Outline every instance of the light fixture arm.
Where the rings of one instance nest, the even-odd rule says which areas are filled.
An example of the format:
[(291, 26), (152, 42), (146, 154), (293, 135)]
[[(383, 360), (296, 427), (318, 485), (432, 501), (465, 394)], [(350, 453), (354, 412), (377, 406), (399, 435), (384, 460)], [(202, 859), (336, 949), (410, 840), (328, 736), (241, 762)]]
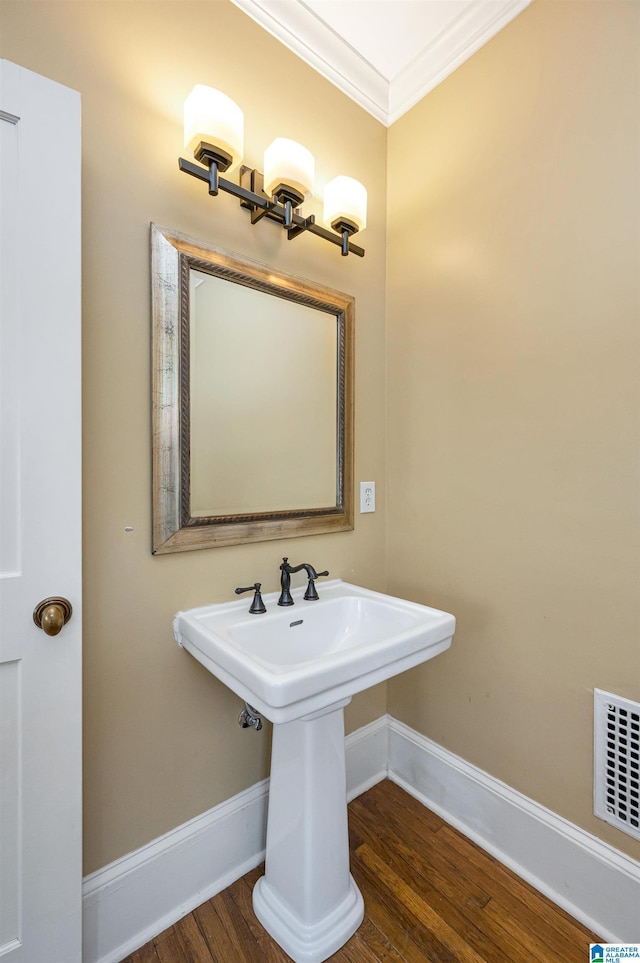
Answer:
[(215, 160), (205, 156), (208, 166), (204, 167), (179, 157), (179, 169), (207, 183), (209, 187), (209, 192), (213, 197), (221, 190), (234, 196), (240, 200), (242, 206), (250, 209), (252, 224), (266, 216), (281, 223), (287, 230), (287, 234), (289, 241), (305, 231), (318, 236), (341, 248), (343, 255), (351, 253), (364, 258), (365, 250), (349, 240), (349, 232), (343, 230), (339, 235), (315, 223), (315, 215), (305, 218), (295, 211), (290, 200), (285, 200), (284, 204), (271, 200), (264, 192), (260, 193), (258, 187), (262, 182), (262, 175), (260, 171), (242, 166), (241, 171), (241, 181), (248, 182), (256, 189), (251, 189), (220, 176), (221, 165)]

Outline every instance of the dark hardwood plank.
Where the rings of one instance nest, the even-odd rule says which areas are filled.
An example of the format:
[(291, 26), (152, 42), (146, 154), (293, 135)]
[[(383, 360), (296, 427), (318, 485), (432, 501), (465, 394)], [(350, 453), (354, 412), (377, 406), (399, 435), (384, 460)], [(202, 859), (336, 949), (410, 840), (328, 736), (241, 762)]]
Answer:
[(174, 927), (172, 926), (166, 930), (158, 937), (153, 941), (160, 963), (191, 963), (189, 957), (185, 955), (181, 941)]
[[(384, 780), (349, 805), (349, 836), (352, 872), (365, 900), (365, 918), (357, 933), (326, 963), (530, 963), (533, 959), (548, 963), (584, 963), (589, 942), (601, 941), (578, 922), (392, 782)], [(265, 869), (259, 866), (128, 957), (122, 963), (290, 963), (290, 959), (259, 924), (252, 910), (251, 890)]]
[[(432, 883), (451, 903), (455, 904), (499, 945), (504, 942), (511, 960), (526, 960), (534, 950), (550, 961), (582, 959), (589, 942), (598, 940), (595, 934), (590, 934), (573, 919), (475, 844), (443, 822), (437, 836), (425, 829), (427, 823), (422, 816), (424, 808), (417, 800), (407, 797), (410, 801), (400, 819), (398, 807), (386, 812), (380, 804), (380, 794), (367, 794), (362, 807), (352, 804), (352, 817), (358, 827), (370, 812), (367, 839), (377, 838), (392, 866), (404, 859), (410, 865), (415, 862), (412, 850), (420, 848), (422, 858), (419, 865), (425, 868)], [(491, 880), (492, 902), (485, 891), (487, 880)], [(522, 940), (523, 924), (530, 932), (528, 939)], [(487, 906), (486, 914), (478, 914), (477, 910)], [(513, 925), (514, 917), (520, 920), (520, 926)], [(473, 882), (483, 888), (473, 891)]]
[(193, 963), (211, 963), (212, 959), (207, 943), (203, 936), (201, 931), (193, 914), (189, 914), (174, 924), (174, 930), (186, 959)]
[[(488, 925), (481, 909), (489, 903), (490, 895), (466, 877), (464, 866), (450, 864), (440, 859), (437, 851), (425, 855), (413, 838), (408, 822), (405, 823), (403, 833), (410, 845), (406, 845), (402, 837), (390, 829), (383, 828), (380, 819), (353, 807), (350, 816), (359, 825), (363, 825), (362, 834), (368, 837), (370, 847), (376, 850), (387, 865), (397, 873), (449, 926), (481, 955), (488, 955), (494, 963), (530, 963), (530, 957), (511, 944), (501, 950), (501, 941), (505, 941), (505, 934), (497, 927)], [(420, 852), (422, 858), (416, 861), (416, 852)], [(386, 826), (392, 826), (391, 815)]]
[(233, 935), (229, 933), (212, 900), (209, 900), (194, 910), (193, 915), (207, 944), (213, 963), (221, 963), (225, 960), (232, 959), (234, 954), (238, 953), (237, 959), (243, 963), (247, 963), (247, 958), (242, 955), (242, 948), (238, 949), (233, 939)]
[(404, 959), (393, 944), (387, 938), (382, 931), (377, 928), (371, 919), (367, 911), (365, 911), (365, 916), (361, 926), (354, 937), (359, 939), (369, 952), (368, 961), (376, 960), (380, 963), (404, 963)]
[(372, 848), (365, 844), (356, 851), (362, 861), (376, 876), (381, 886), (385, 887), (415, 920), (434, 936), (442, 948), (450, 955), (452, 959), (461, 963), (483, 963), (483, 957), (479, 956), (468, 942), (413, 888), (400, 877)]
[(264, 875), (265, 869), (264, 862), (261, 865), (250, 871), (246, 874), (243, 878), (252, 891), (255, 884), (262, 875)]
[[(402, 820), (393, 812), (387, 813), (384, 819), (379, 811), (371, 810), (365, 804), (358, 806), (357, 800), (352, 803), (350, 818), (363, 840), (376, 849), (380, 849), (400, 872), (405, 865), (422, 876), (426, 884), (456, 905), (469, 901), (472, 906), (484, 906), (490, 897), (484, 880), (467, 875), (457, 856), (453, 859), (447, 854), (443, 854), (438, 835), (430, 833), (425, 840), (412, 820), (405, 815)], [(421, 859), (415, 859), (418, 852)]]
[(378, 813), (385, 820), (392, 816), (395, 822), (402, 821), (406, 819), (412, 822), (416, 831), (423, 833), (425, 838), (439, 831), (443, 826), (447, 825), (442, 818), (428, 809), (418, 800), (412, 796), (391, 780), (385, 779), (377, 784), (370, 790), (353, 801), (354, 803), (359, 801), (374, 813)]
[(327, 963), (379, 963), (378, 958), (373, 955), (371, 949), (355, 934), (338, 952), (330, 957)]
[(358, 853), (353, 853), (351, 864), (353, 876), (364, 897), (366, 910), (366, 917), (393, 947), (404, 963), (422, 963), (434, 961), (442, 958), (435, 956), (436, 944), (431, 934), (425, 931), (400, 902), (394, 901), (379, 885), (375, 875), (360, 859)]
[(151, 943), (146, 944), (141, 948), (137, 950), (126, 958), (122, 963), (159, 963), (159, 958), (156, 952), (155, 946)]
[(290, 963), (290, 958), (273, 940), (258, 921), (253, 911), (252, 902), (252, 891), (256, 881), (263, 873), (259, 872), (250, 885), (246, 876), (239, 880), (230, 887), (230, 893), (240, 913), (248, 926), (259, 949), (258, 959), (263, 963)]
[(512, 917), (493, 899), (486, 909), (486, 915), (494, 920), (503, 933), (502, 939), (512, 945), (519, 946), (529, 959), (540, 959), (548, 963), (582, 963), (589, 958), (588, 949), (589, 940), (584, 937), (575, 943), (560, 938), (546, 927), (544, 920), (540, 918), (538, 930), (534, 932), (530, 927), (525, 928), (519, 921)]
[(228, 901), (230, 897), (223, 898), (224, 894), (219, 894), (195, 910), (193, 914), (207, 944), (212, 960), (216, 963), (226, 963), (231, 960), (241, 963), (255, 963), (255, 955), (252, 955), (253, 945), (253, 940), (246, 941), (246, 933), (241, 929), (239, 933), (235, 927), (233, 917), (229, 912)]

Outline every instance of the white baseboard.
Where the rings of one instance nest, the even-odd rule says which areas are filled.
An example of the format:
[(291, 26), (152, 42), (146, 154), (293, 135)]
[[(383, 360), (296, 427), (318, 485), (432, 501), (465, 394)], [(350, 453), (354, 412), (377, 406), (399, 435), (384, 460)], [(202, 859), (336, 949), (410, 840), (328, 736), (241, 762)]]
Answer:
[[(388, 776), (609, 942), (637, 941), (637, 909), (640, 902), (640, 864), (386, 715), (346, 737), (347, 796), (350, 800)], [(83, 963), (116, 963), (264, 860), (269, 780), (265, 780), (86, 878), (83, 883)]]
[(346, 736), (345, 741), (347, 796), (348, 801), (350, 801), (387, 777), (388, 771), (388, 722), (390, 717), (385, 715)]
[(636, 942), (640, 936), (640, 863), (634, 860), (421, 735), (388, 716), (389, 742), (389, 777), (452, 825), (608, 942)]
[(85, 878), (83, 882), (83, 963), (116, 963), (260, 863), (264, 857), (268, 792), (268, 780), (264, 780), (207, 812)]

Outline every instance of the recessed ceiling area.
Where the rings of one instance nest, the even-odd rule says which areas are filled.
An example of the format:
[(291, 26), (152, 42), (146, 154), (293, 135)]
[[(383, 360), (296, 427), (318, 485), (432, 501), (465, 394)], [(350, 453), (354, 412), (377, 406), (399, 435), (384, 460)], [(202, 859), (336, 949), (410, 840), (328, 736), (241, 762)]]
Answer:
[(526, 8), (532, 0), (232, 0), (239, 8), (384, 124), (389, 126)]

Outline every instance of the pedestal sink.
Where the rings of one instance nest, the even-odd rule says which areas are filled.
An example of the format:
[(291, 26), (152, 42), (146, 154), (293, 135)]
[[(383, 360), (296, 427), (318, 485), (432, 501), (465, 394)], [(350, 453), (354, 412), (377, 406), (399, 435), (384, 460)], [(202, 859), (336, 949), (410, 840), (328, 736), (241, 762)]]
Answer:
[(456, 620), (448, 613), (336, 580), (318, 584), (319, 601), (303, 601), (303, 588), (293, 590), (294, 607), (278, 608), (278, 592), (264, 597), (268, 613), (250, 616), (245, 600), (206, 606), (177, 614), (174, 621), (175, 639), (221, 681), (274, 724), (267, 837), (266, 871), (253, 890), (253, 906), (259, 921), (296, 963), (320, 963), (338, 950), (358, 928), (364, 914), (362, 897), (349, 872), (343, 710), (354, 694), (434, 657), (450, 647)]

